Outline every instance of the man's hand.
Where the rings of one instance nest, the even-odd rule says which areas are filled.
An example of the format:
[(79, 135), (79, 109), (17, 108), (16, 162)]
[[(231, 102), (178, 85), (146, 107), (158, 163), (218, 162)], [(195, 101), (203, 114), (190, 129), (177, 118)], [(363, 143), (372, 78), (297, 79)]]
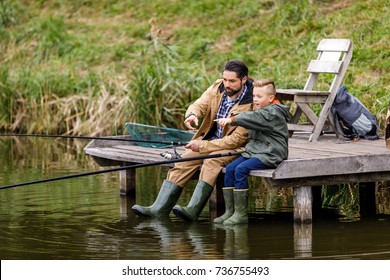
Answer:
[(232, 119), (230, 118), (219, 118), (221, 119), (217, 119), (213, 120), (215, 121), (222, 127), (223, 127), (228, 124), (232, 123)]
[(189, 142), (185, 147), (186, 148), (192, 150), (194, 152), (199, 152), (199, 140), (193, 140)]
[(193, 114), (191, 115), (187, 118), (185, 119), (184, 123), (186, 127), (190, 130), (195, 130), (196, 128), (192, 127), (191, 124), (194, 123), (197, 128), (198, 125), (198, 118), (194, 115)]

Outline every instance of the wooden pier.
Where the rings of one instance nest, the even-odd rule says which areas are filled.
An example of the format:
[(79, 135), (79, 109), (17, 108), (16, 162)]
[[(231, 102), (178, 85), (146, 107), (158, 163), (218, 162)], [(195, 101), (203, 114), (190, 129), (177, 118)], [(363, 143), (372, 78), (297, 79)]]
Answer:
[[(250, 175), (264, 178), (267, 183), (273, 187), (293, 187), (294, 195), (294, 221), (303, 224), (312, 222), (312, 208), (313, 204), (312, 187), (326, 185), (332, 185), (344, 183), (390, 181), (390, 150), (386, 149), (385, 139), (370, 141), (363, 139), (352, 141), (339, 140), (333, 135), (322, 135), (317, 142), (307, 142), (307, 135), (294, 135), (289, 141), (289, 158), (281, 163), (276, 169), (252, 171)], [(102, 166), (123, 166), (142, 163), (151, 163), (164, 160), (159, 154), (169, 149), (148, 148), (142, 147), (131, 142), (100, 140), (93, 140), (84, 149), (85, 154), (92, 156), (97, 163)], [(120, 194), (135, 195), (136, 183), (136, 169), (127, 169), (120, 172)], [(221, 191), (223, 180), (218, 180), (209, 204), (212, 209), (219, 207), (223, 200)], [(183, 152), (183, 148), (176, 148), (179, 153)], [(171, 163), (165, 165), (172, 167)]]

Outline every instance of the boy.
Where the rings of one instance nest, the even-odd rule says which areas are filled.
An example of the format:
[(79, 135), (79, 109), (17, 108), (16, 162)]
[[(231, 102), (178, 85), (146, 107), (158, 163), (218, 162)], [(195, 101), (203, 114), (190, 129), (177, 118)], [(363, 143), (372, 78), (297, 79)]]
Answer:
[(226, 211), (223, 215), (215, 219), (213, 223), (222, 223), (225, 225), (231, 225), (243, 223), (248, 223), (247, 209), (248, 199), (248, 175), (251, 170), (255, 170), (273, 168), (277, 167), (280, 163), (288, 157), (288, 130), (287, 123), (290, 119), (289, 111), (287, 106), (281, 105), (279, 101), (275, 99), (276, 95), (276, 89), (273, 81), (268, 79), (259, 79), (254, 81), (253, 98), (253, 111), (247, 112), (243, 112), (229, 118), (222, 118), (214, 120), (222, 127), (228, 124), (235, 126), (241, 126), (248, 129), (250, 141), (245, 147), (245, 152), (238, 158), (229, 164), (226, 168), (223, 191)]

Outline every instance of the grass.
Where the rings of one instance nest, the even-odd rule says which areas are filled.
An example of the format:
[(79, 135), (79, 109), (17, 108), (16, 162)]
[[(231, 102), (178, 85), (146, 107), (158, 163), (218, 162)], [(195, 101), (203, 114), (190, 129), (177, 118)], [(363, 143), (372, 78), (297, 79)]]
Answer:
[(248, 64), (252, 77), (273, 77), (278, 87), (303, 87), (307, 77), (305, 72), (308, 61), (315, 56), (315, 47), (322, 38), (352, 38), (354, 45), (354, 54), (343, 83), (377, 116), (380, 127), (384, 129), (386, 112), (390, 94), (390, 52), (388, 47), (390, 22), (388, 5), (382, 0), (352, 1), (313, 0), (309, 1), (261, 0), (257, 1), (219, 0), (188, 1), (166, 0), (145, 1), (135, 0), (70, 0), (0, 0), (0, 130), (10, 131), (100, 135), (117, 134), (126, 121), (181, 128), (185, 108), (198, 97), (220, 75), (220, 71), (227, 59), (236, 58), (244, 60)]

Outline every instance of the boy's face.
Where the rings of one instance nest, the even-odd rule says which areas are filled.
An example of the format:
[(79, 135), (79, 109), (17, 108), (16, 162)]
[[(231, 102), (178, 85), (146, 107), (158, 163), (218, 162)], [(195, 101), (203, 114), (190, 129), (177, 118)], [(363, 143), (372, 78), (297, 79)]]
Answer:
[(255, 87), (253, 91), (253, 102), (254, 110), (263, 108), (271, 104), (275, 97), (275, 95), (269, 94), (269, 90), (267, 90), (267, 87)]

